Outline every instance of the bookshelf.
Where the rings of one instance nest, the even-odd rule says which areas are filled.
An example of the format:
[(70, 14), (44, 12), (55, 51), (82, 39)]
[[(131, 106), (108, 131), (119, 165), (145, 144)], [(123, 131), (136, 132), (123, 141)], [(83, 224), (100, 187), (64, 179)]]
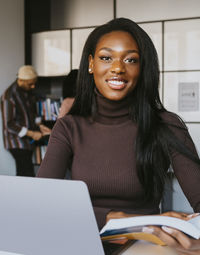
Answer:
[[(38, 77), (37, 85), (35, 91), (37, 102), (36, 101), (37, 116), (41, 118), (41, 123), (51, 129), (52, 129), (58, 117), (60, 107), (63, 99), (62, 96), (62, 91), (63, 83), (65, 76), (51, 76), (47, 77)], [(38, 141), (35, 141), (35, 148), (33, 154), (33, 164), (34, 164), (36, 168), (41, 164), (42, 160), (43, 159), (47, 148), (49, 138), (49, 134)]]

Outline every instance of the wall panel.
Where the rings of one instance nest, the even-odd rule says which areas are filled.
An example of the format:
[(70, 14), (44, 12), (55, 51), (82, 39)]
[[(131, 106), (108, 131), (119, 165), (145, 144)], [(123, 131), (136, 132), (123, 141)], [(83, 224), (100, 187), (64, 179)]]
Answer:
[(193, 19), (191, 20), (184, 20), (165, 22), (164, 35), (164, 46), (165, 44), (164, 53), (165, 59), (164, 63), (164, 67), (165, 71), (174, 70), (193, 70), (200, 69), (200, 19)]
[(68, 74), (71, 68), (70, 63), (71, 54), (70, 51), (70, 30), (59, 30), (55, 31), (36, 33), (32, 35), (32, 63), (38, 73), (39, 76), (59, 76)]
[(58, 29), (62, 29), (72, 27), (84, 27), (100, 25), (114, 18), (113, 9), (113, 0), (103, 0), (99, 1), (95, 0), (75, 0), (71, 1), (65, 0), (59, 0), (59, 5), (57, 0), (52, 0), (51, 17), (51, 27), (53, 30)]
[(146, 1), (148, 0), (116, 0), (117, 17), (124, 17), (132, 19), (137, 22), (153, 21), (157, 20), (161, 20), (174, 19), (183, 18), (198, 17), (200, 8), (200, 1), (198, 0), (156, 0)]
[(88, 36), (93, 30), (95, 28), (86, 28), (84, 29), (73, 29), (72, 32), (72, 69), (78, 69), (80, 64), (80, 61), (82, 53), (83, 48), (86, 40)]

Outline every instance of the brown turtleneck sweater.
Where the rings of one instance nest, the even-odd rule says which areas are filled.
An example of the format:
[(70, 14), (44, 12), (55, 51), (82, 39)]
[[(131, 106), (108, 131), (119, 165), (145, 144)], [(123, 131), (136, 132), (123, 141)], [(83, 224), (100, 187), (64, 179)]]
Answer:
[[(62, 118), (57, 120), (52, 132), (45, 157), (41, 165), (38, 173), (38, 177), (56, 178), (64, 178), (71, 159), (73, 157), (71, 170), (72, 170), (72, 180), (82, 180), (87, 184), (91, 197), (98, 225), (100, 229), (105, 223), (106, 214), (111, 210), (122, 211), (127, 213), (148, 214), (152, 214), (159, 213), (159, 205), (160, 201), (154, 201), (144, 204), (140, 202), (144, 200), (144, 193), (136, 172), (135, 151), (134, 147), (137, 131), (137, 125), (130, 120), (128, 114), (128, 103), (126, 99), (121, 101), (110, 101), (97, 93), (97, 99), (98, 113), (94, 121), (78, 116), (66, 115)], [(196, 212), (200, 212), (200, 167), (195, 164), (178, 153), (174, 152), (172, 156), (173, 160), (173, 167), (179, 182), (192, 206)], [(174, 132), (196, 153), (193, 143), (187, 131), (173, 128)], [(165, 112), (162, 117), (168, 121), (179, 126), (183, 126), (178, 119), (172, 114)]]

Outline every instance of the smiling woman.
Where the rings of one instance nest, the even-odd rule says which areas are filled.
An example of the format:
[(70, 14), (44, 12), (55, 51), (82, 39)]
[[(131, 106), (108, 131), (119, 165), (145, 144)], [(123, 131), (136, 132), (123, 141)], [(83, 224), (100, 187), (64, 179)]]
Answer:
[(89, 58), (89, 63), (90, 73), (94, 75), (95, 84), (99, 92), (105, 97), (111, 100), (120, 100), (127, 96), (136, 86), (140, 71), (139, 54), (137, 43), (129, 33), (121, 31), (115, 31), (104, 35), (99, 41), (96, 48), (94, 56), (90, 55)]
[[(71, 166), (72, 179), (84, 181), (88, 186), (99, 229), (110, 219), (148, 214), (160, 214), (159, 207), (168, 170), (171, 163), (182, 188), (195, 212), (200, 212), (200, 161), (187, 129), (182, 120), (176, 115), (167, 111), (161, 103), (158, 90), (159, 82), (159, 72), (157, 54), (154, 46), (148, 35), (135, 23), (129, 19), (120, 18), (111, 21), (95, 29), (89, 36), (84, 47), (78, 74), (77, 88), (75, 100), (69, 113), (57, 121), (51, 134), (47, 152), (38, 172), (38, 177), (59, 178), (64, 178), (66, 170)], [(184, 255), (190, 249), (182, 244), (191, 240), (180, 233), (170, 233), (160, 229), (150, 229), (165, 242), (178, 249), (182, 248)], [(171, 212), (166, 215), (187, 219), (186, 214)], [(195, 243), (196, 250), (193, 254), (200, 253), (199, 244)]]

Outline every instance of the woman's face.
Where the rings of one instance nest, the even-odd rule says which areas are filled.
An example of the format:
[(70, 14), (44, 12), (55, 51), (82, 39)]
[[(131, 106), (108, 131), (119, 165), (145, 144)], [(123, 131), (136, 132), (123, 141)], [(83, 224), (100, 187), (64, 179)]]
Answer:
[(136, 42), (133, 38), (128, 32), (120, 31), (113, 31), (102, 36), (97, 44), (96, 50), (93, 58), (91, 54), (89, 57), (89, 72), (93, 74), (95, 83), (97, 88), (102, 95), (108, 99), (116, 101), (125, 98), (135, 87), (137, 83), (139, 77), (140, 71), (140, 61), (139, 50)]

